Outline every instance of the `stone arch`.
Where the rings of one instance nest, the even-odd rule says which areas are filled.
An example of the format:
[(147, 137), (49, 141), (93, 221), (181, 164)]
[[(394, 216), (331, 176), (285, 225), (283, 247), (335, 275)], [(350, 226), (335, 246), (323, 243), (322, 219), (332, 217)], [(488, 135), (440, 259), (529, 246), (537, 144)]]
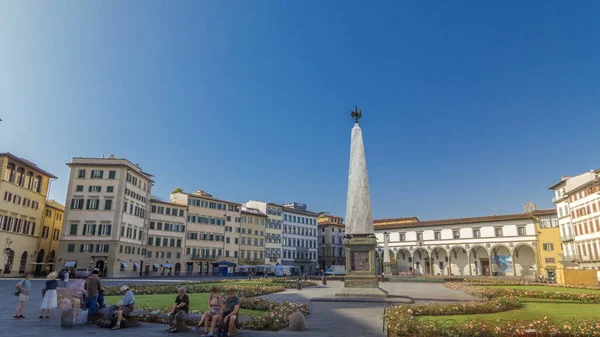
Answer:
[(449, 258), (449, 274), (451, 275), (460, 276), (469, 275), (469, 261), (467, 249), (464, 246), (460, 245), (458, 246), (453, 246), (448, 250)]
[(413, 255), (413, 270), (416, 275), (425, 275), (430, 274), (431, 263), (430, 258), (430, 254), (424, 247), (419, 247), (414, 250)]
[(395, 255), (396, 255), (396, 264), (398, 273), (407, 273), (411, 271), (413, 262), (412, 254), (409, 249), (403, 248), (399, 248)]
[(477, 245), (469, 247), (470, 261), (470, 275), (479, 276), (491, 276), (490, 257), (488, 249), (482, 245)]
[(514, 275), (520, 277), (535, 278), (537, 271), (537, 264), (536, 251), (534, 247), (529, 244), (525, 243), (521, 243), (516, 245), (513, 249), (513, 253)]
[(440, 246), (433, 246), (430, 253), (432, 265), (432, 275), (441, 275), (439, 276), (447, 275), (448, 256), (448, 252), (444, 247)]
[(503, 244), (496, 244), (491, 247), (489, 251), (490, 257), (490, 265), (492, 273), (492, 276), (514, 276), (513, 264), (512, 251), (507, 245)]

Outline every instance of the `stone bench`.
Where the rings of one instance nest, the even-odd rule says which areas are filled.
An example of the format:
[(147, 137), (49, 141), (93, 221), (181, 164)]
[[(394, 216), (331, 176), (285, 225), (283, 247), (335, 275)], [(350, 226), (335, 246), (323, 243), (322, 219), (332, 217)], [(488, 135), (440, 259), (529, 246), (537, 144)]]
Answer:
[[(141, 316), (151, 315), (152, 314), (144, 310), (135, 310), (129, 313), (125, 313), (123, 316), (125, 323), (125, 327), (132, 327), (141, 325), (141, 323), (137, 319)], [(102, 315), (102, 318), (108, 312), (108, 308), (102, 308), (97, 311), (95, 315)]]
[[(187, 324), (189, 322), (199, 322), (204, 314), (185, 314), (180, 320), (177, 325), (177, 332), (186, 331), (191, 329)], [(232, 331), (229, 332), (231, 336), (236, 336), (240, 334), (241, 322), (244, 322), (250, 320), (250, 317), (246, 316), (242, 316), (237, 318), (236, 323)], [(219, 322), (216, 326), (217, 331), (222, 329), (222, 322)], [(162, 314), (158, 317), (165, 319), (168, 319), (168, 314)]]
[[(186, 324), (189, 322), (199, 322), (201, 319), (203, 315), (202, 313), (196, 313), (192, 314), (184, 314), (178, 322), (176, 327), (178, 332), (185, 331), (189, 330), (191, 328)], [(168, 319), (169, 314), (161, 314), (159, 317), (162, 319)]]

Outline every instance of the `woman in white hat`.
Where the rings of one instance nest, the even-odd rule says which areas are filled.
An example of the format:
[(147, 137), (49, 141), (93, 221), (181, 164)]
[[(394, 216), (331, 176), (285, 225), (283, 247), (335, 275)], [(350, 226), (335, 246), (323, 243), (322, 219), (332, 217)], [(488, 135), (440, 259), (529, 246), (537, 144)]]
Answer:
[(57, 308), (57, 293), (56, 289), (58, 288), (58, 283), (56, 280), (58, 273), (54, 271), (47, 275), (46, 287), (43, 290), (44, 294), (41, 306), (41, 312), (39, 317), (40, 319), (44, 318), (44, 312), (46, 313), (45, 318), (49, 318), (52, 309)]

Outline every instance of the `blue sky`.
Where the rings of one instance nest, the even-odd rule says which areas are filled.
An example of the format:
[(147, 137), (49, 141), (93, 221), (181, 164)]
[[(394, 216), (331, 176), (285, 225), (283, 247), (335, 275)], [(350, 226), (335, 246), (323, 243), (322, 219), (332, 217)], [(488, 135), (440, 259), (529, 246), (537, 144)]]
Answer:
[(50, 196), (64, 203), (70, 157), (110, 155), (129, 158), (157, 177), (153, 194), (166, 198), (174, 187), (206, 190), (220, 198), (240, 202), (252, 199), (278, 202), (297, 201), (307, 203), (310, 209), (344, 215), (345, 207), (352, 106), (359, 105), (364, 115), (362, 120), (375, 218), (411, 216), (430, 219), (522, 212), (526, 201), (536, 202), (539, 208), (550, 208), (552, 195), (546, 188), (566, 174), (577, 174), (600, 166), (598, 147), (600, 139), (600, 37), (599, 3), (544, 1), (486, 2), (312, 1), (56, 1), (50, 2), (16, 1), (0, 3), (0, 122), (0, 152), (8, 151), (31, 160), (58, 176)]

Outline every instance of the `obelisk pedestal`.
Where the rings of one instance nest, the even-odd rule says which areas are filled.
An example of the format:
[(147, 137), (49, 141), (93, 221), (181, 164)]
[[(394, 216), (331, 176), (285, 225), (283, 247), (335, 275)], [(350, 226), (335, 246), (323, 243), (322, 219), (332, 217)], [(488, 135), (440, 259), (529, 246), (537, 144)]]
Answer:
[(351, 137), (350, 166), (349, 171), (346, 216), (346, 234), (344, 240), (346, 251), (346, 269), (347, 273), (344, 283), (345, 287), (343, 291), (334, 296), (359, 297), (386, 297), (388, 293), (379, 288), (376, 264), (376, 252), (377, 240), (374, 234), (373, 221), (367, 170), (362, 133), (358, 120), (363, 114), (356, 108), (351, 114), (355, 121)]

